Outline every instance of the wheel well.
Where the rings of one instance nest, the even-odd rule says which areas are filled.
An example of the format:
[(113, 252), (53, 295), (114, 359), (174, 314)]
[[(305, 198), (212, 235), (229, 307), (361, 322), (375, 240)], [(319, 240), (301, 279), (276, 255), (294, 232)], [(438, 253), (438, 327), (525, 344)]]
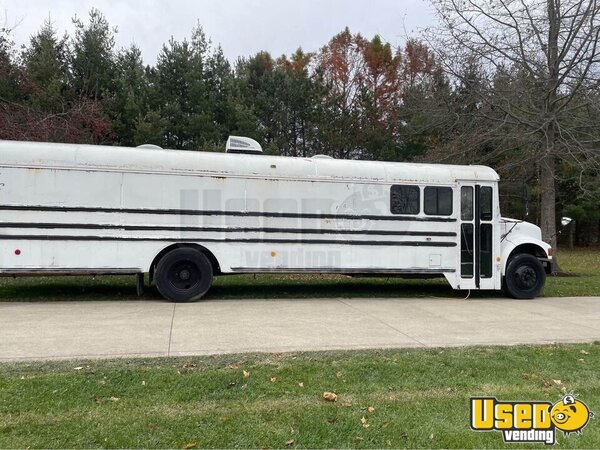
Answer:
[(213, 274), (217, 275), (221, 273), (220, 266), (217, 259), (211, 251), (204, 247), (200, 245), (192, 243), (179, 243), (168, 246), (164, 249), (155, 257), (150, 266), (149, 271), (150, 280), (153, 280), (155, 270), (161, 258), (171, 251), (178, 248), (193, 248), (198, 250), (204, 254), (209, 260), (211, 264), (213, 270)]
[(508, 262), (514, 255), (524, 253), (530, 254), (538, 258), (546, 258), (548, 257), (545, 251), (539, 246), (535, 244), (522, 244), (514, 248), (513, 251), (509, 254)]
[(529, 254), (541, 260), (541, 262), (544, 267), (546, 274), (551, 274), (553, 269), (552, 268), (552, 263), (548, 259), (547, 255), (543, 248), (535, 244), (522, 244), (514, 248), (508, 258), (506, 262), (505, 270), (508, 265), (513, 257), (516, 255), (526, 253), (524, 254)]

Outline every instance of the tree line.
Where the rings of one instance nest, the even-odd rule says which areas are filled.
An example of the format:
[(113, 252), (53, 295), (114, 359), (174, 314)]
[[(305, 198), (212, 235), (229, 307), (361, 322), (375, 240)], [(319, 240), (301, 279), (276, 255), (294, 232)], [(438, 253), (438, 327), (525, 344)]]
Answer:
[(133, 146), (148, 143), (174, 149), (222, 151), (228, 135), (246, 135), (260, 141), (266, 153), (293, 156), (324, 154), (339, 158), (374, 160), (485, 164), (494, 167), (507, 182), (502, 207), (508, 215), (521, 215), (524, 181), (529, 186), (530, 220), (542, 224), (546, 240), (555, 241), (557, 217), (565, 213), (577, 219), (571, 239), (584, 246), (600, 239), (600, 131), (595, 127), (600, 105), (596, 67), (597, 9), (577, 7), (575, 0), (512, 1), (434, 0), (440, 26), (417, 38), (409, 38), (401, 48), (395, 48), (377, 36), (367, 38), (346, 28), (315, 52), (305, 52), (300, 48), (290, 55), (275, 56), (263, 51), (230, 63), (220, 47), (212, 44), (199, 23), (186, 39), (165, 42), (154, 65), (145, 64), (138, 46), (116, 49), (115, 30), (99, 10), (92, 9), (86, 19), (74, 18), (75, 33), (61, 36), (50, 21), (45, 22), (25, 46), (17, 49), (6, 26), (0, 32), (0, 139), (9, 139)]

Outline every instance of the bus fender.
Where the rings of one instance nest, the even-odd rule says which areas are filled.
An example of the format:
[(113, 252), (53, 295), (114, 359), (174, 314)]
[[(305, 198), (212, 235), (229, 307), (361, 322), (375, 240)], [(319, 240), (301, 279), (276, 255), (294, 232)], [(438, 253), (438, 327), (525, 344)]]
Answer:
[(537, 257), (537, 258), (551, 267), (552, 261), (552, 257), (548, 255), (551, 247), (548, 243), (537, 239), (524, 237), (516, 237), (512, 239), (507, 239), (502, 242), (502, 275), (505, 275), (507, 265), (513, 255), (521, 253), (527, 253)]

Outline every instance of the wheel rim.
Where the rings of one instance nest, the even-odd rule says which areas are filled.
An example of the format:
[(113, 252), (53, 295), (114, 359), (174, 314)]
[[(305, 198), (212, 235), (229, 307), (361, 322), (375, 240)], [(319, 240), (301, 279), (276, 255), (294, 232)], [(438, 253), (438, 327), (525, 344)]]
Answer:
[(193, 261), (187, 260), (180, 260), (170, 266), (167, 275), (167, 280), (172, 287), (173, 288), (179, 291), (188, 291), (197, 287), (200, 283), (202, 276), (200, 269)]
[(538, 279), (535, 269), (529, 265), (522, 265), (516, 269), (514, 278), (517, 285), (520, 289), (526, 290), (530, 290), (534, 288), (537, 284)]

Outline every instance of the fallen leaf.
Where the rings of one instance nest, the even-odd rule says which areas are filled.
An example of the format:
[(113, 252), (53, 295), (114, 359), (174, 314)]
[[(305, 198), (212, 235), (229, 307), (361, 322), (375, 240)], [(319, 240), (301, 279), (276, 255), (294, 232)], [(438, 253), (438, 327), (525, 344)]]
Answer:
[(290, 439), (286, 441), (286, 446), (290, 446), (294, 444), (295, 440), (294, 439)]
[(580, 352), (580, 354), (587, 355), (589, 355), (589, 352), (585, 350), (582, 349)]
[(585, 359), (581, 358), (577, 360), (580, 362), (585, 362)]
[(368, 428), (369, 426), (368, 420), (363, 416), (361, 419), (362, 426), (365, 428)]
[(111, 398), (110, 396), (110, 400), (113, 402), (117, 402), (121, 400), (119, 399), (121, 398), (112, 396)]
[(243, 370), (243, 375), (246, 379), (247, 378), (250, 376), (250, 372), (245, 370)]
[(270, 380), (272, 382), (276, 382), (277, 380), (277, 378), (275, 377), (271, 377)]
[(543, 386), (546, 387), (550, 387), (552, 386), (552, 382), (551, 384), (548, 380), (543, 380)]
[(389, 423), (390, 422), (387, 421), (383, 422), (382, 427), (382, 428), (386, 428), (389, 424)]
[(72, 370), (74, 370), (78, 371), (83, 369), (83, 367), (81, 366), (77, 366), (79, 367), (76, 367)]
[(352, 403), (348, 401), (343, 401), (345, 402), (341, 402), (341, 406), (346, 407), (352, 407)]
[(432, 440), (434, 439), (434, 434), (432, 434), (434, 433), (430, 434), (429, 439)]
[(336, 371), (336, 376), (337, 378), (341, 378), (342, 376), (342, 374), (339, 370), (337, 373)]
[(337, 401), (338, 395), (332, 392), (324, 392), (323, 394), (323, 398), (328, 401), (334, 402)]
[(304, 383), (303, 382), (299, 382), (298, 385), (300, 387), (304, 387)]
[(188, 450), (196, 447), (196, 442), (189, 442), (191, 443), (187, 443), (184, 448), (186, 450)]
[(400, 435), (401, 438), (407, 439), (408, 437), (408, 436), (407, 432), (402, 432)]
[(562, 381), (561, 380), (553, 379), (553, 382), (558, 385), (562, 385)]
[(368, 407), (368, 412), (371, 413), (375, 411), (375, 408), (371, 406)]
[(146, 385), (146, 381), (143, 380), (141, 383), (144, 387)]

